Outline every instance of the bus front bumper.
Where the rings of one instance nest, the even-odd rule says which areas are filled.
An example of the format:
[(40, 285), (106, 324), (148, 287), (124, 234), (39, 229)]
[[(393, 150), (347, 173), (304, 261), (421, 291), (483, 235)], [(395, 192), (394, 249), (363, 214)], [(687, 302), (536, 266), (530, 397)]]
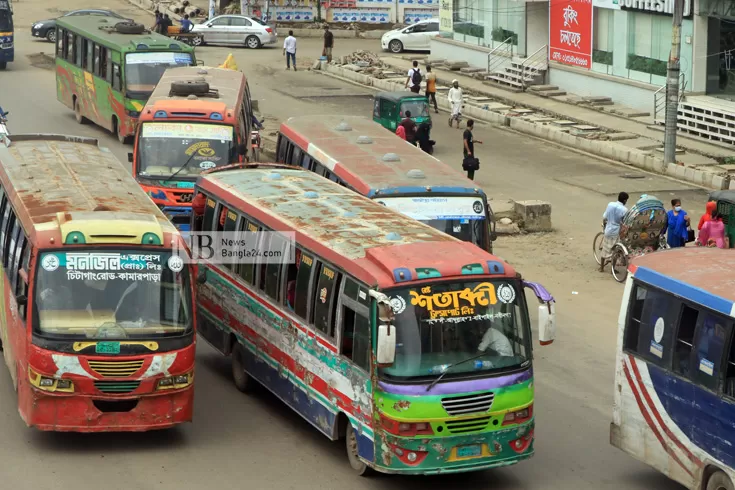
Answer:
[(515, 464), (534, 455), (534, 420), (525, 424), (512, 428), (477, 434), (445, 437), (413, 438), (404, 438), (382, 433), (384, 440), (376, 445), (376, 470), (385, 473), (410, 474), (421, 474), (425, 475), (476, 471)]
[(193, 413), (193, 386), (176, 392), (143, 396), (135, 398), (104, 398), (81, 395), (51, 395), (35, 388), (30, 387), (32, 399), (31, 411), (28, 415), (27, 425), (43, 431), (78, 432), (136, 432), (169, 428), (181, 423), (191, 422)]

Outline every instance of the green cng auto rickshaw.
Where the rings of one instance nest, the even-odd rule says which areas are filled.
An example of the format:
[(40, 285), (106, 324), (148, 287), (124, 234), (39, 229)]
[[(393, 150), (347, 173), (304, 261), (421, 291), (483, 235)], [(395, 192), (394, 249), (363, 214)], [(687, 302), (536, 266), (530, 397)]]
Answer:
[(373, 120), (391, 131), (395, 132), (398, 125), (405, 117), (406, 111), (410, 111), (412, 120), (418, 125), (425, 122), (431, 123), (428, 99), (423, 95), (410, 92), (382, 92), (375, 95), (374, 104)]
[(709, 201), (713, 201), (717, 203), (717, 211), (722, 217), (725, 227), (725, 233), (729, 240), (729, 248), (735, 248), (735, 191), (731, 190), (723, 190), (719, 191), (710, 192)]

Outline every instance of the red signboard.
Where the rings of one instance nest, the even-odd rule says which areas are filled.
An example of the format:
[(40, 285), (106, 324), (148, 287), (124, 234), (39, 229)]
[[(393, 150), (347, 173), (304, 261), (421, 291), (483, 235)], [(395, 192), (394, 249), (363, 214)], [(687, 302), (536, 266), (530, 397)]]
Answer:
[(590, 69), (592, 62), (592, 23), (593, 9), (592, 0), (550, 0), (549, 55), (549, 60), (582, 68)]

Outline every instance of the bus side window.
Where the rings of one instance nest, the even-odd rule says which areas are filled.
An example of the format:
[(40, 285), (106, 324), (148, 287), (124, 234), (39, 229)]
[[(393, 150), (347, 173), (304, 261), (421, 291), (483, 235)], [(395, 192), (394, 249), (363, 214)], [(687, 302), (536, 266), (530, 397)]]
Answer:
[(224, 231), (224, 227), (227, 213), (229, 211), (227, 207), (221, 204), (217, 207), (217, 211), (216, 215), (217, 217), (216, 226), (216, 231), (220, 233)]
[(11, 211), (7, 224), (8, 225), (4, 225), (4, 234), (2, 242), (3, 251), (2, 256), (2, 263), (4, 268), (7, 269), (9, 265), (11, 257), (11, 250), (13, 250), (15, 245), (15, 239), (14, 234), (15, 230), (16, 218), (15, 213)]
[(106, 82), (112, 84), (113, 80), (113, 68), (112, 59), (109, 52), (108, 51), (105, 70), (106, 76), (105, 78)]
[[(250, 261), (242, 260), (237, 266), (237, 273), (245, 282), (252, 285), (254, 282), (254, 274), (256, 262), (255, 260)], [(249, 222), (243, 218), (240, 224), (240, 239), (245, 239), (249, 247), (254, 237), (251, 233), (256, 233), (259, 231), (259, 227), (254, 223)]]
[[(236, 227), (238, 216), (235, 212), (227, 208), (223, 207), (222, 210), (223, 216), (223, 230), (218, 230), (227, 233), (232, 234), (236, 231)], [(221, 265), (228, 269), (235, 271), (237, 264), (233, 263), (225, 263)]]
[(353, 308), (346, 306), (342, 306), (342, 327), (341, 350), (342, 355), (350, 359), (358, 366), (369, 373), (370, 371), (370, 327), (368, 317), (356, 312)]
[(2, 199), (2, 203), (0, 206), (0, 212), (2, 213), (2, 217), (0, 223), (0, 261), (4, 260), (3, 250), (4, 252), (4, 245), (6, 238), (6, 231), (7, 225), (10, 220), (11, 207), (9, 201), (8, 203), (7, 195), (3, 195)]
[(57, 47), (56, 51), (57, 53), (57, 58), (63, 58), (64, 54), (64, 42), (66, 35), (64, 29), (57, 27), (56, 37), (57, 43), (56, 41)]
[(292, 151), (290, 155), (287, 163), (291, 165), (298, 166), (299, 162), (301, 161), (301, 157), (303, 153), (301, 149), (298, 147), (294, 145)]
[(718, 390), (721, 377), (721, 371), (723, 364), (723, 356), (727, 343), (731, 336), (732, 322), (719, 315), (703, 311), (699, 316), (694, 342), (691, 369), (691, 379), (699, 385), (714, 391)]
[(98, 76), (103, 79), (107, 80), (108, 53), (108, 49), (100, 45), (99, 50), (99, 63), (96, 69), (99, 71)]
[(689, 376), (692, 369), (692, 360), (691, 360), (693, 348), (695, 332), (699, 314), (698, 310), (687, 305), (682, 305), (681, 312), (674, 350), (673, 371), (684, 376)]
[[(680, 303), (675, 297), (658, 290), (644, 288), (636, 284), (636, 289), (633, 293), (629, 319), (624, 338), (624, 348), (635, 353), (646, 360), (662, 367), (668, 367), (670, 359), (674, 337), (673, 333), (680, 308)], [(633, 337), (637, 332), (637, 338)]]
[(271, 254), (281, 254), (271, 256), (269, 263), (265, 264), (265, 286), (264, 290), (266, 295), (278, 302), (282, 301), (281, 275), (283, 263), (282, 258), (286, 243), (285, 239), (272, 231), (269, 247), (264, 249)]
[(118, 91), (122, 91), (122, 84), (120, 68), (119, 64), (114, 63), (112, 64), (113, 70), (113, 75), (112, 86), (114, 90)]
[[(29, 268), (32, 246), (26, 239), (22, 256), (21, 269), (26, 273), (26, 277), (30, 278)], [(26, 282), (19, 278), (18, 282), (18, 286), (16, 290), (16, 294), (21, 294), (27, 298), (29, 288)], [(21, 318), (25, 320), (26, 317), (27, 305), (20, 305), (18, 309)]]
[(202, 231), (213, 231), (214, 227), (214, 218), (216, 206), (216, 201), (210, 198), (207, 198), (206, 203), (203, 222), (202, 227)]
[(310, 285), (312, 276), (314, 261), (314, 257), (303, 252), (301, 252), (296, 280), (294, 306), (295, 313), (304, 320), (308, 320), (308, 310)]
[(96, 44), (94, 46), (94, 55), (93, 74), (97, 76), (100, 76), (100, 60), (101, 62), (100, 46)]
[(735, 399), (735, 337), (731, 338), (728, 354), (728, 361), (725, 375), (724, 394), (731, 399)]
[(81, 68), (82, 62), (82, 48), (83, 38), (80, 36), (75, 36), (74, 59), (74, 63), (76, 66)]
[(93, 53), (94, 43), (90, 41), (87, 41), (87, 48), (86, 59), (87, 57), (86, 66), (86, 71), (93, 73), (94, 71), (94, 60)]
[(9, 269), (11, 289), (17, 296), (18, 283), (23, 281), (18, 277), (18, 269), (20, 261), (20, 257), (25, 243), (25, 236), (19, 223), (16, 219), (16, 225), (14, 229), (13, 240), (10, 251)]
[(308, 153), (304, 153), (302, 157), (302, 162), (301, 160), (300, 166), (308, 170), (310, 168), (312, 160), (310, 155)]
[(334, 327), (336, 307), (341, 279), (341, 274), (330, 266), (321, 264), (320, 268), (318, 284), (314, 296), (314, 324), (317, 329), (329, 337), (334, 337)]

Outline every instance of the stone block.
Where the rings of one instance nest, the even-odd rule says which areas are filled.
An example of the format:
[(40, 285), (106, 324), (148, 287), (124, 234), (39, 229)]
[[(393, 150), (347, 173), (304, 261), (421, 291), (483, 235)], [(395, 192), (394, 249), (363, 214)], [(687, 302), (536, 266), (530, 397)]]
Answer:
[(321, 61), (319, 60), (315, 60), (312, 66), (312, 70), (319, 70), (321, 67)]
[(603, 157), (611, 159), (615, 159), (615, 147), (617, 146), (601, 140), (600, 145), (600, 153)]
[(676, 177), (676, 173), (677, 169), (679, 166), (674, 163), (667, 163), (665, 167), (665, 174), (672, 177)]
[(675, 173), (676, 177), (682, 180), (686, 180), (686, 167), (679, 165), (678, 164)]
[(629, 162), (631, 150), (628, 148), (620, 146), (617, 146), (614, 159), (620, 162), (627, 163)]
[(691, 167), (685, 167), (684, 181), (685, 180), (689, 182), (694, 182), (694, 175), (695, 169)]
[(729, 185), (729, 189), (731, 190), (735, 190), (735, 179), (731, 179)]
[(551, 214), (551, 204), (547, 202), (535, 200), (519, 201), (514, 202), (514, 213), (519, 216), (522, 223), (522, 228), (528, 232), (543, 232), (552, 231)]
[(717, 190), (721, 190), (725, 188), (725, 180), (723, 176), (719, 175), (713, 175), (712, 178), (712, 188), (716, 189)]
[(653, 171), (663, 174), (667, 173), (666, 172), (666, 165), (663, 159), (655, 157), (651, 157), (653, 161)]
[(716, 175), (711, 172), (707, 171), (702, 171), (702, 186), (712, 189), (713, 187), (713, 180), (715, 176)]
[(697, 185), (703, 185), (703, 171), (694, 169), (693, 172), (692, 182)]

